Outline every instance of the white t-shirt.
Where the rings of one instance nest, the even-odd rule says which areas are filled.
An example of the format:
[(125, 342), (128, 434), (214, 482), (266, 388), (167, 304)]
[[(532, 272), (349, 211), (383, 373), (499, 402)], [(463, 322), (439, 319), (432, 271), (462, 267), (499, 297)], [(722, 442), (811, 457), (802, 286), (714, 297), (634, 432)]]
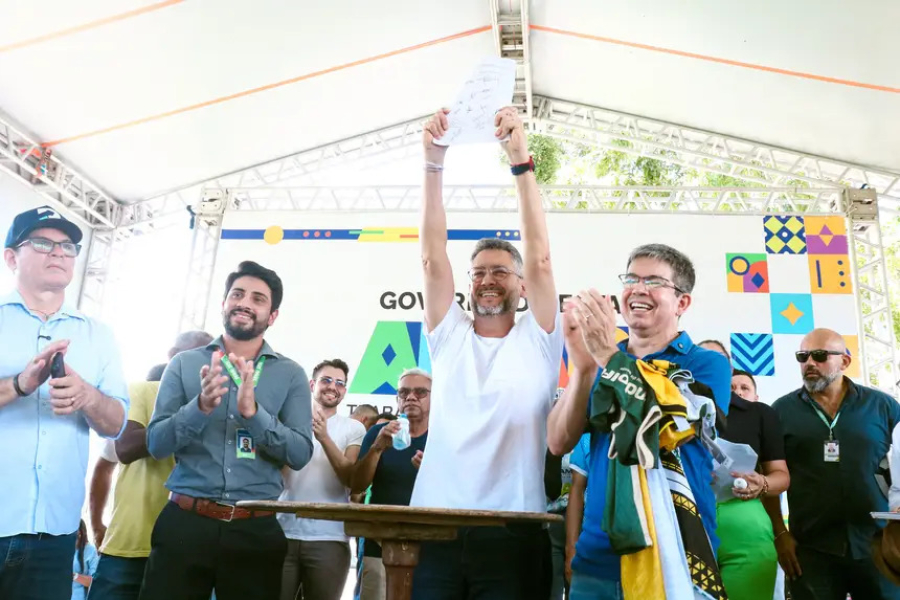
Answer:
[(522, 315), (506, 337), (487, 338), (475, 335), (473, 319), (454, 302), (441, 323), (426, 337), (431, 355), (433, 377), (428, 443), (412, 495), (411, 506), (468, 509), (545, 512), (546, 505), (543, 481), (546, 447), (546, 422), (556, 392), (564, 338), (559, 314), (552, 334), (545, 333), (529, 310)]
[[(284, 468), (284, 490), (278, 500), (285, 501), (336, 503), (349, 503), (349, 489), (340, 482), (319, 441), (313, 438), (314, 448), (312, 458), (306, 466), (299, 471)], [(278, 518), (287, 538), (308, 541), (348, 541), (342, 522), (299, 518), (292, 514), (279, 513)], [(360, 446), (366, 432), (365, 426), (356, 420), (336, 414), (327, 419), (327, 432), (343, 455), (350, 446)]]

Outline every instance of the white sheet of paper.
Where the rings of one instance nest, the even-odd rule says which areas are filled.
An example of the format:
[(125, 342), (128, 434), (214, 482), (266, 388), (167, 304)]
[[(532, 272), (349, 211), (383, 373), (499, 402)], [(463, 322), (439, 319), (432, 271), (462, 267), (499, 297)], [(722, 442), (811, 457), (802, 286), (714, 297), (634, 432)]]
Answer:
[(900, 521), (900, 513), (890, 512), (871, 512), (870, 515), (875, 519), (880, 519), (892, 521)]
[(735, 479), (730, 472), (746, 473), (754, 471), (758, 459), (756, 453), (749, 445), (733, 443), (720, 438), (715, 441), (723, 454), (724, 462), (721, 463), (714, 458), (713, 467), (714, 481), (712, 485), (718, 502), (725, 502), (735, 498), (732, 491)]
[(472, 75), (468, 79), (451, 107), (448, 116), (449, 127), (443, 138), (434, 142), (440, 145), (494, 143), (498, 141), (495, 135), (494, 119), (497, 111), (511, 103), (515, 85), (516, 65), (515, 60), (493, 57), (488, 57), (481, 60)]

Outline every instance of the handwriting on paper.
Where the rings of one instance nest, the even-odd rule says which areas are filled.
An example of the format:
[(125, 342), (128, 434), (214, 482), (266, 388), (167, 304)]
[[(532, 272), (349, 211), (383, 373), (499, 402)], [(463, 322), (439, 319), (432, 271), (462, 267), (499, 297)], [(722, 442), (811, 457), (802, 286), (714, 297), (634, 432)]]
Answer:
[(486, 57), (480, 62), (472, 75), (468, 78), (450, 110), (448, 117), (449, 128), (443, 137), (434, 143), (442, 145), (488, 143), (493, 143), (498, 141), (495, 135), (494, 119), (497, 111), (510, 104), (514, 91), (516, 71), (516, 64), (514, 60), (494, 57)]

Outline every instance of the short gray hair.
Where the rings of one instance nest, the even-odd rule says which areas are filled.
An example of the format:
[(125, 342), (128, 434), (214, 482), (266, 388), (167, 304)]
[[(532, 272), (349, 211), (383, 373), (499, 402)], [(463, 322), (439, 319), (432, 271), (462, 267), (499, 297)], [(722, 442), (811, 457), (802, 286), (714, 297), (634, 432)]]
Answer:
[(404, 377), (411, 376), (421, 376), (426, 378), (432, 383), (432, 375), (428, 372), (420, 368), (408, 368), (402, 372), (399, 377), (397, 386), (399, 389), (400, 382)]
[(477, 255), (481, 252), (487, 250), (501, 250), (510, 254), (514, 264), (516, 273), (521, 275), (523, 268), (523, 260), (521, 254), (513, 244), (508, 241), (497, 238), (483, 238), (477, 242), (469, 261), (474, 261)]
[(170, 358), (181, 352), (206, 346), (212, 342), (214, 338), (207, 332), (199, 330), (184, 332), (178, 335), (173, 346), (170, 350)]
[(672, 283), (685, 293), (692, 293), (696, 280), (695, 270), (692, 261), (683, 253), (667, 245), (661, 244), (647, 244), (635, 248), (628, 257), (627, 268), (637, 259), (646, 258), (660, 261), (670, 266), (673, 272), (673, 279)]

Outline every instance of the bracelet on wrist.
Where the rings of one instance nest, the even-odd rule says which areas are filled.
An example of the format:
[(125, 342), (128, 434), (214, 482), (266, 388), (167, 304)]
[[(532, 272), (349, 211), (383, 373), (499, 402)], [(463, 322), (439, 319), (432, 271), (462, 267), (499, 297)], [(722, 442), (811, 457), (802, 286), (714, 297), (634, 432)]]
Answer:
[(425, 172), (441, 172), (445, 169), (442, 164), (426, 161), (424, 166)]
[(23, 391), (19, 384), (18, 380), (21, 373), (15, 375), (12, 379), (13, 386), (15, 391), (19, 397), (24, 397), (30, 395)]
[(774, 539), (777, 540), (780, 536), (785, 534), (788, 533), (788, 530), (786, 529), (781, 532), (775, 535)]

